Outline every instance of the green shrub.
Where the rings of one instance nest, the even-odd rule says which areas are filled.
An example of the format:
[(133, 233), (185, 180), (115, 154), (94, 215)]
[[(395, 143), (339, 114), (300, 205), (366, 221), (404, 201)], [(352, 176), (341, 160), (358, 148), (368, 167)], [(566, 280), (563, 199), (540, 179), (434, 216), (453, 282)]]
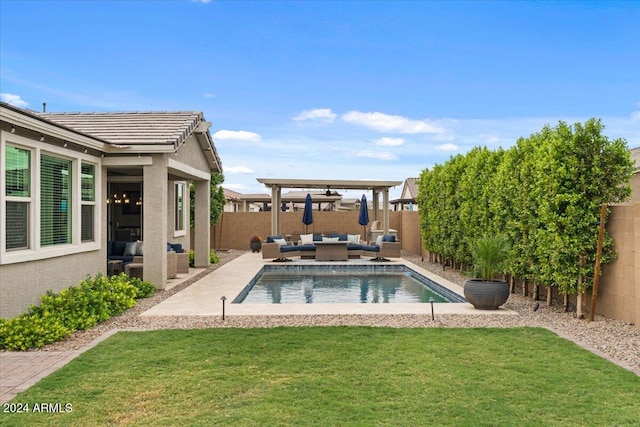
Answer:
[(73, 286), (56, 293), (49, 291), (41, 297), (41, 305), (31, 307), (24, 313), (10, 320), (0, 319), (0, 349), (23, 350), (40, 347), (65, 338), (75, 331), (88, 329), (114, 316), (122, 313), (136, 304), (136, 299), (148, 297), (156, 290), (154, 284), (137, 279), (130, 279), (123, 273), (116, 276), (106, 277), (100, 274), (93, 278), (89, 276), (77, 286)]
[(32, 348), (38, 348), (51, 343), (64, 339), (70, 335), (72, 331), (65, 327), (59, 317), (50, 312), (46, 312), (42, 315), (26, 313), (0, 323), (0, 348), (11, 350), (26, 350)]
[(155, 292), (156, 288), (151, 282), (145, 281), (138, 278), (131, 278), (130, 283), (136, 288), (137, 294), (136, 299), (146, 298), (150, 296)]
[[(210, 251), (210, 263), (215, 264), (219, 263), (219, 259), (216, 253), (212, 248)], [(189, 264), (190, 268), (195, 266), (194, 261), (194, 255), (195, 255), (193, 250), (191, 250), (187, 253), (189, 253)]]

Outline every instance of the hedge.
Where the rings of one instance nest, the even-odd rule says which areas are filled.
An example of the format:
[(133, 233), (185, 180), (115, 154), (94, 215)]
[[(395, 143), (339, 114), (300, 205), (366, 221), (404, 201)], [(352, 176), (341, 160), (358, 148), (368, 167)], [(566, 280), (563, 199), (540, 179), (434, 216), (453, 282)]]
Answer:
[[(423, 170), (420, 176), (418, 197), (421, 229), (425, 249), (454, 263), (465, 265), (471, 262), (470, 244), (483, 235), (504, 232), (509, 236), (512, 248), (507, 271), (514, 277), (534, 280), (537, 285), (556, 286), (563, 293), (583, 293), (593, 277), (601, 205), (622, 202), (630, 196), (631, 191), (629, 181), (634, 168), (625, 139), (611, 140), (603, 135), (604, 127), (600, 120), (591, 119), (585, 123), (570, 126), (563, 122), (554, 127), (547, 126), (527, 138), (521, 138), (508, 150), (477, 147), (465, 154), (453, 157), (443, 165)], [(615, 257), (612, 240), (606, 235), (603, 263)]]
[(25, 350), (39, 347), (64, 339), (76, 331), (88, 329), (114, 316), (122, 313), (136, 304), (136, 299), (149, 297), (156, 290), (153, 284), (136, 278), (130, 279), (123, 273), (119, 275), (108, 277), (98, 275), (93, 278), (89, 276), (77, 286), (73, 286), (56, 293), (49, 291), (41, 297), (41, 305), (32, 306), (24, 313), (11, 319), (0, 319), (0, 349)]

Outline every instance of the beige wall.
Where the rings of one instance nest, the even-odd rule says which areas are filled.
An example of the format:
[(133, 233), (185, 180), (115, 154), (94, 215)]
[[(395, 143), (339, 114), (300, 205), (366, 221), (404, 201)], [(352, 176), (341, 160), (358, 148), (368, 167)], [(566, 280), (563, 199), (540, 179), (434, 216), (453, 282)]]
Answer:
[(596, 312), (605, 316), (633, 323), (640, 329), (640, 203), (612, 206), (611, 214), (608, 221), (607, 230), (615, 242), (618, 258), (609, 264), (604, 266), (599, 289)]
[(631, 201), (635, 203), (636, 202), (640, 202), (640, 172), (634, 174), (631, 178), (630, 182), (632, 190), (632, 192)]
[(32, 304), (36, 305), (40, 304), (40, 297), (49, 290), (58, 292), (70, 286), (74, 286), (86, 278), (89, 271), (92, 276), (100, 272), (104, 273), (106, 266), (106, 251), (98, 250), (83, 253), (28, 262), (4, 265), (0, 266), (0, 312), (0, 317), (9, 318), (17, 315), (24, 311)]

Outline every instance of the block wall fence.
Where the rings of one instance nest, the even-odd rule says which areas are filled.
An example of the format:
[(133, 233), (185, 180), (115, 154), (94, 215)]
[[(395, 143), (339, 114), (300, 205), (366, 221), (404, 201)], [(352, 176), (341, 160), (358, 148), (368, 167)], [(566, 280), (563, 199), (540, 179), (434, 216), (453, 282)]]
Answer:
[[(633, 324), (640, 330), (640, 203), (613, 205), (606, 229), (614, 239), (619, 258), (604, 266), (597, 299), (596, 313)], [(224, 212), (217, 225), (211, 227), (211, 243), (213, 248), (249, 250), (249, 240), (254, 234), (264, 238), (270, 235), (271, 212)], [(422, 248), (419, 213), (415, 211), (390, 212), (390, 228), (395, 229), (402, 244), (402, 250), (427, 256), (428, 252)], [(358, 212), (314, 212), (314, 223), (307, 228), (309, 233), (333, 232), (364, 235), (363, 227), (358, 224)], [(289, 234), (306, 231), (301, 221), (302, 212), (281, 212), (282, 234)], [(590, 307), (591, 291), (588, 291), (586, 308)], [(569, 301), (575, 305), (575, 296)], [(378, 217), (382, 219), (382, 211)], [(370, 211), (370, 218), (374, 217)]]

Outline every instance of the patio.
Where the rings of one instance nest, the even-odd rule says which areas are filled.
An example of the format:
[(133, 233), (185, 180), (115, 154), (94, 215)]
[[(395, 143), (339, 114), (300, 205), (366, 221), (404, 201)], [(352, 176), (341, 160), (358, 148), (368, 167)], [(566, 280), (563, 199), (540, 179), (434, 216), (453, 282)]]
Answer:
[[(258, 272), (265, 265), (274, 263), (263, 260), (260, 253), (246, 253), (202, 278), (192, 285), (160, 303), (142, 314), (143, 317), (163, 316), (222, 316), (222, 296), (226, 297), (225, 316), (304, 315), (385, 314), (431, 314), (430, 304), (413, 303), (405, 304), (396, 303), (384, 304), (231, 304), (231, 302)], [(451, 314), (474, 315), (516, 315), (516, 312), (502, 308), (496, 311), (476, 311), (469, 303), (438, 303), (434, 305), (435, 315)], [(402, 264), (455, 292), (462, 295), (461, 287), (414, 264), (405, 259), (401, 258), (384, 264)], [(313, 265), (353, 265), (362, 264), (371, 265), (371, 261), (366, 259), (343, 262), (329, 262), (325, 263), (312, 260), (296, 260), (286, 265), (308, 264)]]

